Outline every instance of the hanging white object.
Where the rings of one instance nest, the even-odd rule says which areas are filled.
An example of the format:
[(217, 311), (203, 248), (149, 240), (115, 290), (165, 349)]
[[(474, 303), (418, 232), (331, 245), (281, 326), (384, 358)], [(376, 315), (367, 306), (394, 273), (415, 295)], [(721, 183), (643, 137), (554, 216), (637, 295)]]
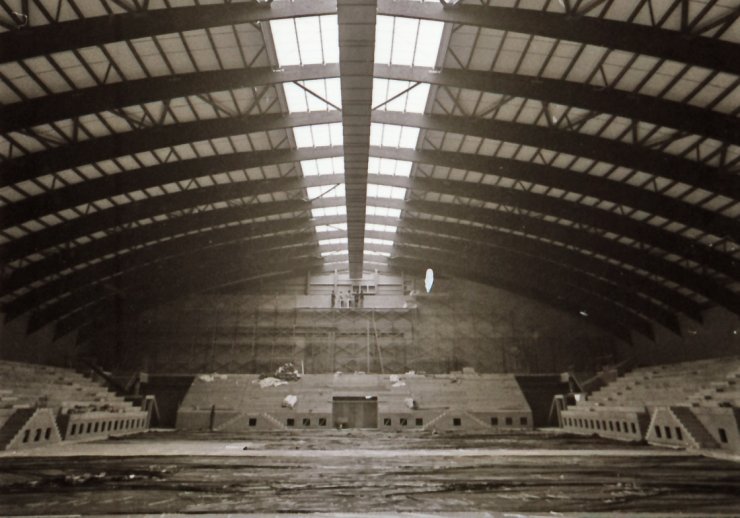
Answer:
[(432, 269), (428, 268), (426, 271), (425, 282), (425, 287), (427, 294), (431, 291), (434, 281), (434, 274)]

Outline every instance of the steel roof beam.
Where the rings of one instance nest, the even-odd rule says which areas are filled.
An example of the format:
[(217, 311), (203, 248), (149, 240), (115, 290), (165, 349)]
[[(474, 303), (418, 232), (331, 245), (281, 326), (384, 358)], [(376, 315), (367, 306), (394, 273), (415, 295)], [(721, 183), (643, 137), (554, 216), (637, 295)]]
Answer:
[[(576, 315), (584, 308), (560, 293), (551, 293), (547, 288), (530, 281), (529, 276), (512, 276), (499, 272), (492, 268), (484, 269), (460, 267), (460, 261), (452, 263), (448, 257), (436, 258), (426, 256), (412, 250), (407, 250), (404, 255), (391, 259), (390, 263), (392, 267), (406, 271), (415, 271), (420, 272), (430, 267), (440, 274), (467, 280), (496, 287), (541, 303), (549, 307)], [(592, 316), (591, 321), (598, 327), (628, 343), (632, 343), (631, 333), (629, 328), (614, 319), (612, 315), (602, 315), (597, 309)]]
[(490, 242), (471, 241), (448, 236), (424, 234), (404, 231), (395, 241), (393, 250), (400, 249), (407, 245), (437, 250), (456, 255), (461, 261), (482, 260), (499, 268), (502, 264), (506, 266), (514, 266), (518, 269), (531, 272), (540, 283), (549, 284), (554, 283), (558, 289), (567, 286), (569, 294), (575, 291), (597, 296), (606, 304), (616, 304), (618, 309), (627, 318), (639, 317), (636, 321), (653, 320), (680, 336), (680, 327), (675, 314), (656, 304), (635, 291), (627, 289), (616, 283), (596, 277), (578, 269), (575, 265), (558, 261), (558, 255), (542, 256), (534, 255), (519, 247), (510, 248), (504, 245), (501, 240)]
[(146, 10), (81, 19), (35, 26), (21, 30), (4, 32), (0, 37), (0, 63), (51, 54), (57, 52), (152, 36), (214, 27), (263, 22), (275, 19), (323, 15), (336, 13), (336, 2), (332, 0), (312, 0), (308, 2), (285, 2), (267, 3), (255, 2), (233, 3), (229, 2), (217, 5), (206, 5)]
[[(376, 112), (373, 116), (373, 122), (411, 126), (443, 132), (447, 132), (509, 142), (546, 149), (605, 162), (649, 173), (740, 199), (740, 180), (737, 176), (721, 175), (717, 169), (689, 159), (628, 143), (566, 130), (498, 120), (431, 114), (424, 115), (393, 112)], [(470, 154), (460, 154), (457, 167), (463, 167), (467, 159), (482, 161), (484, 156)], [(618, 186), (617, 182), (609, 181), (609, 189), (603, 189), (605, 193)], [(585, 175), (573, 174), (581, 177), (576, 183), (585, 181)], [(561, 168), (549, 168), (550, 171), (565, 171)], [(644, 190), (637, 188), (631, 188), (632, 192)], [(496, 161), (497, 158), (484, 157), (488, 160)], [(710, 217), (715, 217), (715, 213), (709, 213)]]
[[(153, 292), (147, 292), (143, 295), (123, 301), (119, 298), (105, 299), (92, 306), (82, 308), (58, 320), (55, 327), (55, 340), (64, 336), (78, 329), (92, 326), (97, 329), (105, 329), (116, 323), (122, 313), (132, 316), (158, 305), (195, 293), (206, 291), (239, 282), (246, 282), (248, 286), (259, 286), (264, 283), (299, 275), (321, 264), (321, 259), (310, 256), (301, 257), (297, 256), (289, 259), (278, 257), (262, 257), (262, 264), (248, 268), (243, 265), (236, 267), (211, 262), (205, 265), (207, 269), (197, 268), (187, 271), (175, 272), (174, 276), (182, 279), (188, 277), (188, 284), (174, 284)], [(32, 320), (29, 325), (39, 325)], [(254, 261), (260, 260), (259, 254)]]
[[(417, 178), (411, 184), (409, 179), (378, 175), (372, 177), (372, 182), (401, 187), (412, 187), (420, 191), (438, 192), (515, 205), (520, 205), (531, 210), (542, 210), (541, 203), (558, 207), (559, 215), (577, 221), (588, 221), (609, 230), (624, 233), (623, 226), (630, 230), (631, 237), (647, 240), (645, 236), (639, 237), (644, 232), (660, 235), (671, 241), (675, 238), (676, 242), (672, 244), (674, 251), (693, 247), (682, 242), (686, 239), (679, 236), (665, 236), (666, 232), (636, 221), (624, 221), (619, 216), (586, 206), (576, 207), (571, 203), (542, 196), (484, 185), (423, 178)], [(176, 207), (161, 207), (161, 200), (135, 202), (119, 209), (118, 213), (112, 208), (100, 214), (94, 214), (69, 222), (66, 232), (59, 232), (56, 226), (6, 245), (0, 251), (13, 257), (23, 252), (15, 245), (22, 244), (27, 248), (36, 244), (41, 249), (66, 240), (107, 228), (115, 221), (119, 225), (139, 218), (142, 213), (152, 215), (183, 208), (179, 203)], [(272, 180), (256, 181), (254, 185), (239, 186), (253, 193), (265, 193), (287, 188), (294, 181), (294, 188), (299, 188), (298, 177)], [(190, 192), (185, 200), (198, 205), (205, 200), (215, 201), (214, 190), (224, 191), (221, 196), (233, 195), (233, 189), (221, 189), (229, 186), (219, 186), (204, 189), (194, 201), (189, 198), (195, 191)], [(336, 175), (328, 177), (323, 176), (310, 178), (318, 185), (336, 183), (342, 177)], [(712, 299), (719, 295), (724, 299), (723, 305), (736, 304), (736, 298), (712, 292)], [(454, 205), (446, 204), (438, 206), (445, 214), (460, 209)], [(28, 281), (30, 277), (24, 276), (8, 281), (8, 286), (17, 286), (19, 282)], [(312, 205), (305, 203), (291, 206), (296, 210), (308, 210)], [(328, 205), (337, 204), (341, 200), (327, 199)], [(707, 287), (699, 292), (711, 291), (711, 286), (703, 283)], [(408, 202), (407, 207), (413, 207), (417, 202)], [(184, 193), (178, 193), (174, 199), (181, 202), (177, 197)], [(662, 261), (667, 268), (671, 263)], [(728, 256), (724, 261), (733, 261)], [(105, 215), (111, 210), (110, 218)], [(113, 239), (113, 247), (118, 246)]]
[[(647, 122), (740, 145), (740, 121), (734, 116), (646, 95), (568, 81), (495, 72), (452, 69), (437, 71), (421, 67), (388, 66), (375, 64), (374, 77), (428, 83), (433, 85), (468, 89), (497, 94), (534, 99)], [(126, 81), (54, 94), (0, 107), (0, 132), (6, 132), (118, 108), (201, 93), (339, 76), (339, 68), (337, 64), (286, 67), (276, 71), (266, 67), (193, 73)]]
[[(85, 165), (119, 157), (124, 153), (128, 155), (215, 138), (242, 135), (265, 131), (281, 130), (308, 125), (341, 122), (341, 113), (334, 111), (297, 114), (276, 114), (246, 115), (230, 118), (222, 118), (159, 126), (91, 139), (72, 144), (34, 153), (0, 163), (0, 185), (8, 185), (41, 176)], [(211, 158), (229, 160), (230, 155), (219, 155)], [(254, 151), (255, 156), (270, 155), (265, 151)], [(311, 152), (307, 150), (296, 150), (298, 154)], [(236, 153), (242, 157), (247, 153)]]
[[(407, 201), (406, 206), (407, 212), (416, 212), (474, 222), (531, 234), (540, 238), (563, 243), (600, 254), (670, 280), (710, 299), (734, 312), (740, 312), (740, 296), (720, 286), (701, 275), (678, 264), (647, 253), (643, 251), (607, 238), (572, 227), (568, 227), (538, 218), (483, 208), (438, 202), (418, 201)], [(688, 314), (696, 314), (697, 307), (692, 305), (683, 310)]]
[[(735, 46), (729, 42), (672, 30), (587, 16), (576, 16), (539, 10), (489, 6), (459, 5), (452, 9), (446, 9), (440, 4), (377, 0), (377, 14), (424, 19), (541, 36), (659, 57), (693, 65), (740, 75)], [(113, 42), (212, 27), (268, 21), (272, 19), (333, 14), (337, 12), (336, 2), (329, 0), (313, 0), (309, 2), (271, 2), (268, 8), (258, 3), (228, 3), (219, 5), (184, 7), (165, 10), (141, 11), (62, 22), (7, 32), (0, 36), (0, 63)]]
[[(403, 159), (451, 167), (464, 168), (584, 194), (640, 209), (737, 241), (740, 237), (740, 223), (720, 214), (634, 186), (541, 164), (469, 154), (457, 154), (426, 150), (416, 151), (373, 148), (374, 156)], [(235, 168), (255, 167), (327, 156), (340, 148), (318, 148), (314, 149), (259, 151), (216, 156), (157, 165), (139, 171), (101, 177), (32, 197), (0, 208), (0, 221), (7, 227), (70, 207), (127, 192), (190, 178), (201, 171), (213, 174)], [(663, 175), (680, 170), (702, 183), (718, 183), (706, 179), (718, 176), (702, 170), (700, 164), (618, 142), (523, 124), (439, 115), (418, 115), (376, 111), (371, 120), (388, 124), (401, 124), (439, 131), (448, 131), (536, 146), (544, 146), (560, 151), (595, 158), (601, 153), (607, 158), (636, 165), (657, 164)], [(253, 130), (300, 126), (309, 123), (313, 114), (260, 116), (179, 124), (123, 134), (118, 142), (116, 137), (106, 137), (84, 142), (73, 147), (43, 152), (0, 164), (0, 175), (9, 170), (25, 170), (29, 175), (42, 170), (44, 164), (54, 164), (56, 170), (114, 157), (122, 148), (132, 153), (195, 140), (242, 134), (246, 124)], [(315, 123), (339, 122), (342, 118), (339, 112), (319, 112)], [(718, 191), (730, 195), (729, 186)], [(718, 181), (729, 182), (729, 177)]]
[[(119, 195), (158, 186), (231, 171), (338, 156), (342, 154), (342, 147), (322, 147), (293, 150), (283, 149), (232, 153), (164, 163), (135, 170), (108, 175), (63, 187), (7, 205), (0, 207), (0, 221), (5, 228), (68, 208)], [(293, 190), (303, 188), (310, 177), (292, 176), (277, 179), (285, 183), (284, 190)], [(265, 180), (248, 182), (253, 189), (270, 182)], [(280, 189), (279, 183), (274, 183), (274, 192)], [(244, 185), (230, 184), (237, 186), (237, 192)]]
[[(486, 229), (470, 225), (416, 218), (407, 213), (404, 217), (401, 236), (408, 232), (448, 236), (457, 239), (499, 247), (557, 263), (603, 279), (618, 286), (615, 291), (632, 295), (642, 293), (672, 309), (676, 312), (682, 312), (697, 322), (701, 322), (701, 306), (689, 299), (651, 279), (592, 256), (572, 249), (536, 239), (544, 236), (527, 237), (496, 229)], [(666, 325), (670, 329), (677, 332), (672, 326)], [(535, 234), (528, 229), (530, 235)]]
[(738, 265), (733, 257), (683, 236), (640, 221), (601, 209), (544, 195), (535, 194), (525, 191), (460, 181), (452, 181), (415, 177), (411, 188), (416, 191), (426, 191), (444, 193), (501, 204), (569, 220), (576, 223), (621, 235), (695, 261), (725, 274), (732, 278), (736, 278), (738, 274)]
[[(3, 309), (7, 320), (11, 320), (49, 301), (98, 282), (103, 279), (118, 275), (125, 270), (166, 257), (230, 242), (257, 238), (267, 234), (293, 232), (313, 235), (313, 228), (307, 220), (287, 219), (226, 227), (172, 239), (116, 255), (52, 280), (41, 286), (30, 290), (5, 305)], [(144, 243), (139, 240), (139, 246)]]
[[(199, 241), (203, 244), (191, 249), (183, 248), (178, 249), (173, 245), (169, 246), (165, 243), (156, 246), (163, 255), (157, 256), (152, 249), (151, 261), (143, 264), (137, 264), (135, 259), (131, 259), (132, 267), (106, 279), (100, 279), (94, 284), (86, 285), (70, 291), (47, 306), (33, 312), (28, 331), (30, 333), (79, 309), (97, 305), (109, 298), (119, 296), (128, 292), (134, 294), (155, 293), (164, 286), (188, 278), (184, 273), (192, 264), (205, 275), (213, 275), (208, 269), (208, 258), (216, 258), (224, 268), (230, 265), (244, 267), (244, 258), (257, 253), (265, 254), (272, 253), (271, 260), (315, 252), (318, 256), (318, 247), (312, 235), (298, 233), (265, 237), (208, 246), (208, 236), (197, 236), (201, 239), (189, 240), (191, 244)], [(183, 244), (189, 244), (187, 239), (174, 240)]]
[(377, 0), (337, 0), (340, 73), (342, 104), (342, 113), (347, 223), (347, 231), (350, 279), (362, 279), (366, 202), (367, 190), (368, 152), (370, 137), (370, 121), (372, 102), (374, 53), (375, 49), (375, 28), (377, 5)]
[[(415, 150), (374, 147), (370, 149), (372, 156), (410, 161), (415, 163), (473, 171), (504, 178), (536, 184), (613, 202), (617, 204), (642, 210), (648, 213), (662, 216), (669, 220), (681, 222), (690, 227), (702, 229), (717, 236), (728, 237), (735, 241), (740, 241), (740, 222), (715, 212), (642, 188), (596, 176), (537, 163), (511, 159), (505, 159), (476, 154), (429, 150)], [(475, 122), (470, 122), (471, 134), (475, 134)]]

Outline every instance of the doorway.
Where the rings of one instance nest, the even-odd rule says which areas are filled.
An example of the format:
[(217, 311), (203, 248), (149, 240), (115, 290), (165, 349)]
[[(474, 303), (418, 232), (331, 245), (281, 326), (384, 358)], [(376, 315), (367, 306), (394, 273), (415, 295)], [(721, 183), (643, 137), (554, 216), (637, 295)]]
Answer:
[(335, 396), (333, 399), (333, 418), (335, 427), (348, 428), (377, 428), (378, 410), (378, 400), (376, 396)]

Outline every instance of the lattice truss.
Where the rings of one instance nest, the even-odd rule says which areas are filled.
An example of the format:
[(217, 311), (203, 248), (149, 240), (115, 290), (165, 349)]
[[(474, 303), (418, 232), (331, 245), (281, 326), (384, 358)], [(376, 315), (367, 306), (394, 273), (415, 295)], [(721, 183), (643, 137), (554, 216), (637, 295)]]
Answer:
[(0, 0), (0, 209), (3, 312), (9, 320), (30, 313), (29, 332), (55, 322), (57, 336), (113, 321), (122, 309), (136, 312), (181, 295), (237, 282), (248, 283), (313, 270), (348, 269), (355, 278), (365, 269), (421, 271), (426, 268), (506, 288), (581, 315), (624, 339), (634, 331), (650, 336), (655, 323), (679, 333), (678, 313), (700, 321), (702, 309), (718, 305), (738, 313), (738, 205), (740, 62), (738, 50), (740, 2), (733, 0), (508, 0), (446, 2), (399, 0), (282, 0), (254, 2), (177, 0)]

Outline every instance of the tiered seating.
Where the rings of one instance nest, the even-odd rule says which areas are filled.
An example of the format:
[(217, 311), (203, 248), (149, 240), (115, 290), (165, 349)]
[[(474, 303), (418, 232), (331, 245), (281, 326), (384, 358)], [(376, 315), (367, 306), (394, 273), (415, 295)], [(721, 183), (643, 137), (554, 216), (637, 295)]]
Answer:
[[(256, 375), (203, 375), (196, 378), (178, 412), (177, 427), (184, 429), (207, 429), (222, 430), (319, 428), (333, 426), (333, 397), (377, 397), (378, 427), (385, 430), (422, 429), (434, 428), (439, 430), (532, 428), (531, 411), (513, 375), (486, 375), (468, 374), (425, 376), (405, 375), (401, 377), (388, 375), (344, 374), (326, 374), (322, 375), (305, 375), (299, 380), (281, 386), (261, 388)], [(286, 408), (281, 404), (287, 395), (295, 395), (298, 399), (295, 408)], [(414, 403), (413, 408), (408, 404), (411, 399)]]
[(589, 398), (563, 412), (563, 427), (570, 432), (592, 434), (623, 440), (647, 440), (652, 443), (674, 446), (699, 448), (718, 447), (738, 450), (737, 425), (734, 409), (740, 408), (737, 381), (740, 370), (740, 358), (733, 357), (681, 363), (636, 369), (592, 394)]
[[(0, 449), (12, 449), (36, 446), (46, 441), (61, 440), (82, 440), (90, 438), (103, 438), (112, 434), (123, 434), (144, 430), (147, 425), (147, 414), (95, 382), (72, 370), (49, 366), (0, 361)], [(34, 421), (48, 419), (40, 416), (50, 416), (55, 426), (47, 426), (40, 435), (32, 427)]]

